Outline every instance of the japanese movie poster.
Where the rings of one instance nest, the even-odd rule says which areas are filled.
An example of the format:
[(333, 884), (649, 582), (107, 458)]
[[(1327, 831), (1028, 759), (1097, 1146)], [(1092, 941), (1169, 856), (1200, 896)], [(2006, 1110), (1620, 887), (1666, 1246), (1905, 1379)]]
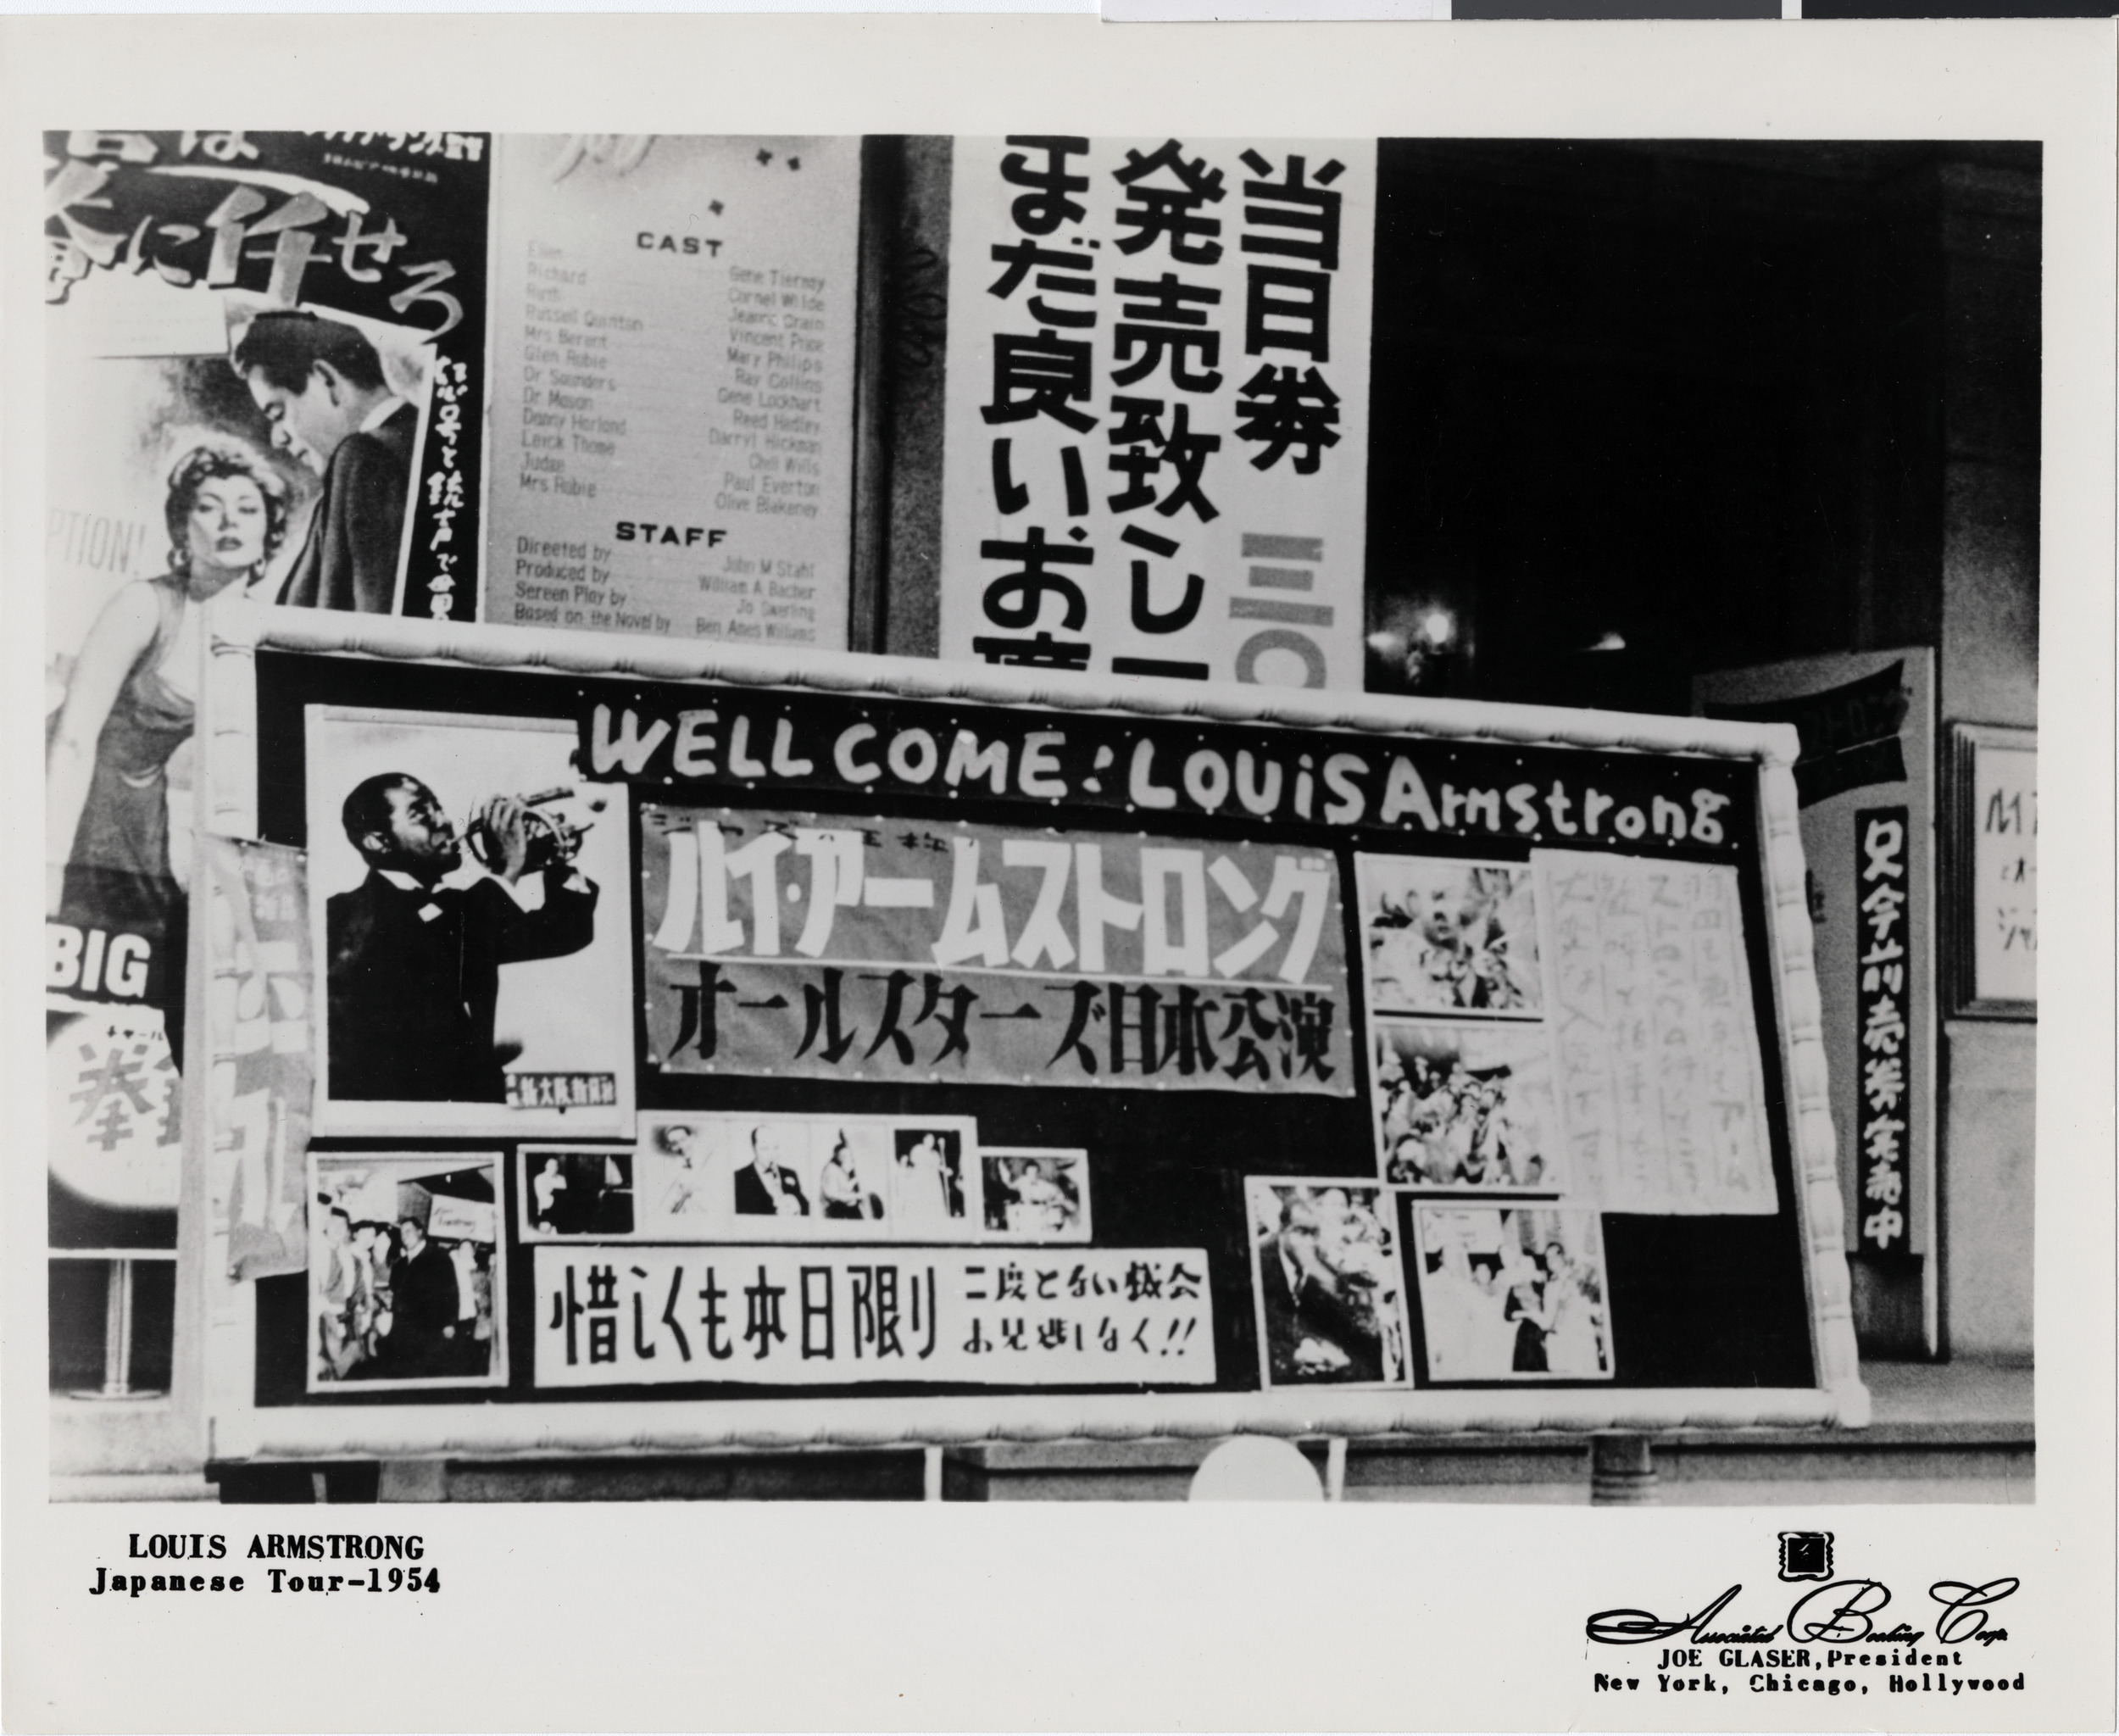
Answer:
[(941, 651), (945, 657), (1106, 673), (1318, 688), (1361, 686), (1375, 142), (1038, 135), (954, 142)]
[(620, 1134), (630, 1128), (633, 1088), (629, 1003), (631, 904), (624, 791), (582, 780), (574, 768), (572, 730), (555, 722), (319, 706), (309, 709), (307, 758), (309, 918), (314, 955), (326, 961), (318, 1040), (321, 1130), (333, 1132)]
[(397, 1155), (364, 1153), (310, 1157), (314, 1203), (308, 1263), (309, 1392), (506, 1384), (505, 1261), (498, 1237), (498, 1168), (494, 1156), (454, 1152)]
[[(55, 1071), (77, 1059), (89, 1032), (141, 1081), (119, 1097), (139, 1109), (181, 1063), (198, 657), (203, 620), (242, 599), (464, 619), (473, 615), (479, 559), (487, 141), (483, 134), (84, 131), (45, 134), (45, 686), (47, 988), (57, 1007), (97, 1010), (54, 1057)], [(61, 1242), (80, 1229), (94, 1246), (167, 1241), (172, 1233), (107, 1214), (142, 1210), (137, 1183), (97, 1179), (64, 1132), (53, 1148), (55, 1200), (83, 1199), (90, 1217), (53, 1225)], [(113, 1161), (160, 1149), (168, 1175), (148, 1193), (175, 1199), (175, 1136), (142, 1145), (135, 1134), (102, 1150)]]
[(1411, 1207), (1418, 1247), (1419, 1301), (1426, 1375), (1428, 1381), (1610, 1380), (1615, 1372), (1600, 1216), (1594, 1211), (1525, 1206), (1465, 1206), (1415, 1201)]
[(837, 650), (846, 644), (852, 477), (859, 139), (578, 135), (502, 136), (496, 143), (492, 565), (483, 618), (503, 622)]

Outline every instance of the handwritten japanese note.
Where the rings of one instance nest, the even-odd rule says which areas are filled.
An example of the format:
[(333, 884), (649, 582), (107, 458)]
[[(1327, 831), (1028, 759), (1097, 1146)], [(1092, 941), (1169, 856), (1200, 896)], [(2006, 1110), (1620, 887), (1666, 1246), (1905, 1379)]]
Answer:
[(1535, 852), (1558, 1088), (1572, 1188), (1607, 1211), (1694, 1215), (1770, 1214), (1777, 1210), (1759, 1047), (1733, 868), (1571, 852)]
[(1012, 1385), (1210, 1385), (1216, 1377), (1206, 1257), (1199, 1249), (1027, 1250), (621, 1247), (598, 1249), (545, 1246), (536, 1249), (536, 1384), (543, 1388), (713, 1382), (794, 1385), (893, 1382)]

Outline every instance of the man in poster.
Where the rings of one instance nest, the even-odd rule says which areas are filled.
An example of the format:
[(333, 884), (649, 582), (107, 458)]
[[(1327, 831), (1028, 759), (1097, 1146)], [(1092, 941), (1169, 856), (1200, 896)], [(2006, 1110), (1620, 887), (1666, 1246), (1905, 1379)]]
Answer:
[(392, 1324), (384, 1344), (384, 1361), (392, 1377), (413, 1377), (445, 1373), (456, 1346), (461, 1300), (453, 1264), (448, 1254), (428, 1239), (425, 1222), (409, 1214), (398, 1224), (403, 1252), (391, 1271)]
[(1349, 1294), (1343, 1246), (1347, 1209), (1343, 1194), (1328, 1189), (1321, 1198), (1293, 1191), (1282, 1198), (1280, 1229), (1259, 1249), (1260, 1289), (1265, 1319), (1270, 1377), (1273, 1384), (1317, 1383), (1376, 1383), (1383, 1377), (1383, 1349), (1379, 1333)]
[(275, 600), (281, 604), (387, 614), (395, 605), (398, 559), (418, 420), (416, 409), (390, 391), (375, 348), (353, 326), (298, 310), (257, 315), (235, 348), (232, 364), (273, 428), (273, 439), (323, 477), (323, 489), (310, 518), (307, 538)]
[(427, 786), (407, 774), (389, 771), (365, 779), (348, 795), (341, 814), (346, 833), (369, 867), (363, 884), (326, 900), (328, 1021), (327, 1092), (335, 1099), (502, 1103), (507, 1099), (502, 1059), (494, 1044), (494, 1019), (502, 965), (570, 955), (592, 943), (598, 887), (563, 861), (531, 867), (531, 830), (525, 806), (509, 798), (494, 797), (479, 813), (491, 873), (462, 887), (441, 883), (462, 864), (462, 849), (455, 828)]

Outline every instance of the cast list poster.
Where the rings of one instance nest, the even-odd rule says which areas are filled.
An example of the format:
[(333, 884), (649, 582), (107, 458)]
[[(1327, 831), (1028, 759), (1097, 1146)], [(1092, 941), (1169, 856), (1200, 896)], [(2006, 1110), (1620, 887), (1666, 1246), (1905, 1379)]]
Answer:
[[(2039, 894), (2055, 932), (2040, 977), (2037, 1484), (2009, 1500), (1857, 1505), (1816, 1480), (1758, 1502), (1586, 1511), (1586, 1504), (1366, 1500), (1354, 1442), (1340, 1502), (956, 1505), (913, 1500), (864, 1506), (770, 1502), (437, 1503), (429, 1469), (391, 1461), (388, 1502), (320, 1505), (304, 1476), (274, 1505), (219, 1506), (193, 1465), (175, 1464), (120, 1502), (53, 1501), (41, 1164), (10, 1166), (5, 1314), (5, 1718), (20, 1730), (858, 1728), (2022, 1729), (2111, 1728), (2112, 1630), (2111, 738), (2112, 236), (2113, 26), (2109, 20), (1930, 25), (1546, 26), (1115, 29), (1086, 18), (383, 18), (9, 19), (0, 31), (0, 109), (38, 127), (166, 109), (185, 92), (283, 127), (374, 125), (376, 110), (546, 138), (618, 119), (661, 136), (925, 131), (992, 139), (1028, 130), (1135, 139), (1385, 136), (2006, 139), (2043, 142), (2044, 704)], [(25, 621), (44, 563), (42, 345), (34, 316), (6, 326), (4, 579)], [(6, 310), (34, 309), (42, 289), (28, 125), (8, 131)], [(38, 633), (8, 635), (4, 775), (20, 801), (38, 788), (27, 698), (40, 688)], [(6, 1059), (14, 1104), (38, 1102), (26, 920), (8, 925)], [(618, 519), (663, 522), (669, 506), (605, 511), (512, 533), (611, 548)], [(175, 1574), (244, 1581), (244, 1590), (114, 1596), (112, 1580)], [(496, 1407), (470, 1392), (448, 1410), (470, 1466)], [(31, 852), (0, 864), (8, 910), (31, 909)], [(1806, 1674), (1721, 1652), (1810, 1649)], [(1499, 1394), (1495, 1419), (1521, 1418), (1538, 1396)], [(674, 589), (714, 574), (692, 548)], [(1855, 1689), (1753, 1688), (1779, 1677)], [(1934, 1676), (2011, 1686), (1937, 1691)]]

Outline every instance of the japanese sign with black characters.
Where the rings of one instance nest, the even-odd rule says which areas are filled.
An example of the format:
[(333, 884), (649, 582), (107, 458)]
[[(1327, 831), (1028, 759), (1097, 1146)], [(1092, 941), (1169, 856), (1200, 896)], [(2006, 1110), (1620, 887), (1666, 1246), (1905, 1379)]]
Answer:
[(954, 159), (942, 635), (943, 655), (1043, 667), (1317, 687), (1360, 685), (1375, 145), (1351, 141), (1111, 138), (1044, 134), (956, 141)]

